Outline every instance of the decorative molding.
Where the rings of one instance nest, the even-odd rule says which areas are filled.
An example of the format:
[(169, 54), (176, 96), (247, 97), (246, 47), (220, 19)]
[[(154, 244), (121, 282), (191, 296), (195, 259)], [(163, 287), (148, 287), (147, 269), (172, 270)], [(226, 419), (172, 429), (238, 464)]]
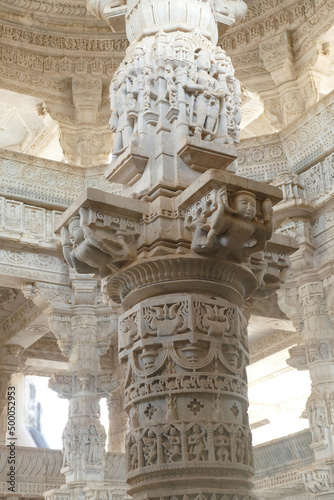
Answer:
[(17, 310), (0, 323), (0, 342), (2, 345), (13, 336), (20, 331), (28, 326), (30, 323), (41, 315), (41, 311), (34, 304), (31, 300), (30, 300), (25, 303)]
[[(334, 91), (313, 106), (297, 120), (283, 129), (277, 134), (270, 135), (241, 140), (238, 150), (238, 164), (237, 173), (248, 178), (260, 181), (271, 181), (281, 173), (292, 173), (297, 174), (311, 167), (321, 160), (324, 156), (332, 154), (334, 141), (333, 133), (334, 113)], [(306, 179), (309, 174), (305, 172), (301, 177)]]
[[(44, 492), (50, 490), (58, 488), (65, 483), (64, 477), (60, 472), (63, 459), (61, 450), (57, 450), (34, 448), (16, 447), (16, 493), (27, 498), (37, 498), (42, 497)], [(105, 481), (115, 494), (119, 494), (121, 499), (124, 494), (125, 496), (128, 487), (125, 481), (125, 474), (126, 464), (125, 455), (121, 453), (106, 453), (105, 476)], [(0, 493), (7, 495), (8, 493), (7, 475), (8, 469), (6, 446), (0, 446)]]
[(37, 253), (11, 250), (4, 249), (0, 249), (0, 274), (3, 274), (7, 276), (18, 277), (31, 281), (39, 280), (52, 283), (67, 284), (68, 282), (68, 266), (63, 260), (55, 256)]
[(45, 52), (50, 48), (53, 53), (58, 51), (62, 53), (65, 51), (70, 53), (77, 52), (83, 52), (88, 54), (97, 53), (105, 53), (107, 57), (116, 52), (120, 53), (118, 58), (122, 59), (125, 51), (128, 46), (128, 40), (123, 36), (116, 36), (108, 32), (108, 36), (96, 37), (94, 32), (94, 38), (87, 33), (75, 37), (62, 34), (54, 34), (48, 30), (32, 28), (21, 24), (19, 28), (12, 24), (4, 22), (0, 24), (0, 34), (3, 44), (24, 46), (36, 49), (42, 47)]
[(111, 193), (120, 193), (120, 187), (105, 180), (103, 173), (103, 169), (100, 167), (84, 170), (78, 167), (71, 167), (64, 163), (44, 159), (33, 156), (1, 149), (0, 150), (0, 193), (2, 196), (25, 200), (30, 203), (37, 202), (39, 207), (43, 206), (66, 209), (77, 198), (84, 188), (91, 187), (98, 188)]
[(299, 337), (298, 333), (287, 331), (278, 330), (270, 336), (266, 336), (264, 339), (254, 342), (250, 344), (250, 364), (254, 363), (271, 355), (279, 351), (287, 348), (292, 346), (298, 341)]

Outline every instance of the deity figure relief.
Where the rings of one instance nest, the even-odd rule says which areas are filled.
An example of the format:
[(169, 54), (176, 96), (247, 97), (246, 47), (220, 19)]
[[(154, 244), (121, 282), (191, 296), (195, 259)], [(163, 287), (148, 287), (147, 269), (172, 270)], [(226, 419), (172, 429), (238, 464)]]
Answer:
[(138, 144), (144, 142), (147, 136), (147, 121), (146, 113), (152, 119), (157, 94), (155, 90), (155, 78), (151, 62), (145, 55), (145, 46), (139, 41), (134, 50), (131, 60), (125, 63), (121, 63), (110, 86), (110, 100), (112, 112), (110, 120), (110, 125), (111, 131), (115, 133), (113, 153), (116, 157), (122, 153), (130, 144)]
[(169, 462), (174, 462), (181, 457), (181, 439), (178, 430), (174, 427), (170, 427), (164, 435), (167, 440), (163, 445)]
[(173, 107), (177, 108), (178, 106), (178, 98), (177, 86), (174, 80), (174, 75), (173, 66), (170, 64), (166, 64), (165, 70), (166, 90), (166, 95), (169, 100), (169, 103), (171, 107)]
[(234, 112), (234, 106), (230, 106), (233, 99), (233, 92), (234, 72), (231, 60), (220, 47), (216, 49), (216, 60), (217, 82), (216, 86), (218, 93), (221, 97), (220, 100), (218, 121), (217, 134), (217, 139), (222, 142), (229, 144), (233, 143), (233, 139), (229, 134), (229, 125), (231, 121), (231, 111)]
[(72, 426), (69, 427), (67, 423), (62, 435), (63, 447), (63, 460), (62, 467), (66, 467), (71, 465), (72, 457), (72, 432), (74, 432), (74, 430)]
[(261, 213), (263, 222), (260, 222), (256, 216), (257, 210), (256, 197), (253, 193), (246, 191), (238, 191), (233, 195), (230, 207), (228, 202), (226, 189), (223, 188), (218, 191), (217, 202), (217, 207), (213, 214), (211, 222), (208, 223), (206, 217), (200, 215), (194, 225), (188, 227), (195, 229), (192, 248), (197, 253), (217, 252), (224, 257), (228, 256), (233, 259), (239, 262), (248, 262), (250, 255), (258, 252), (264, 249), (267, 241), (272, 236), (272, 204), (269, 199), (265, 199), (261, 205)]
[(329, 485), (328, 478), (327, 476), (320, 474), (315, 473), (317, 472), (311, 472), (304, 475), (304, 481), (307, 491), (309, 491), (312, 493), (318, 493), (322, 491), (325, 491), (329, 489)]
[(90, 426), (88, 431), (88, 435), (85, 444), (85, 458), (88, 463), (96, 465), (102, 463), (102, 452), (100, 440), (97, 430), (94, 426)]
[(191, 93), (191, 101), (189, 106), (190, 120), (190, 124), (194, 129), (194, 136), (206, 140), (212, 140), (217, 131), (216, 127), (219, 109), (219, 98), (224, 96), (224, 91), (221, 89), (217, 90), (217, 81), (212, 74), (212, 60), (210, 54), (204, 50), (200, 50), (197, 55), (196, 64), (196, 73), (190, 75), (185, 87), (186, 91)]
[(132, 436), (130, 436), (128, 443), (129, 455), (130, 463), (129, 465), (131, 470), (137, 469), (139, 464), (139, 460), (138, 445), (136, 439)]
[(205, 460), (205, 451), (207, 450), (207, 446), (205, 440), (205, 430), (201, 431), (200, 425), (195, 425), (192, 430), (192, 431), (188, 436), (188, 455), (193, 456), (192, 461), (201, 461)]
[(225, 434), (223, 426), (219, 426), (214, 437), (215, 455), (217, 461), (222, 461), (224, 462), (229, 461), (230, 457), (230, 441), (229, 437)]
[(236, 437), (236, 451), (235, 453), (236, 457), (236, 461), (239, 463), (243, 463), (244, 461), (245, 447), (246, 443), (245, 442), (245, 438), (240, 428), (237, 432)]
[(129, 113), (129, 108), (131, 109), (133, 101), (131, 103), (131, 83), (125, 71), (123, 64), (122, 63), (117, 71), (116, 78), (112, 81), (110, 89), (110, 99), (112, 112), (109, 124), (112, 132), (115, 132), (114, 147), (114, 153), (116, 154), (121, 152), (130, 142), (134, 127), (133, 118)]
[(143, 450), (146, 463), (147, 466), (156, 464), (157, 460), (157, 439), (156, 435), (153, 430), (148, 430), (146, 437), (144, 434), (143, 441), (144, 445)]
[(317, 399), (309, 398), (307, 405), (307, 409), (311, 432), (313, 437), (313, 441), (318, 442), (324, 439), (325, 433), (325, 428), (327, 424), (325, 412), (324, 403), (318, 395)]

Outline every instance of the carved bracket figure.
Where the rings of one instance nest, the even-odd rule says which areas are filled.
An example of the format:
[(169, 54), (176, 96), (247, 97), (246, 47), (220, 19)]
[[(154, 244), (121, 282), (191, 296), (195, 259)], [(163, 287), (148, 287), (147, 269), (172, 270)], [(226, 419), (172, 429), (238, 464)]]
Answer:
[(272, 235), (272, 202), (268, 197), (259, 203), (254, 192), (243, 190), (238, 190), (228, 195), (227, 187), (223, 186), (206, 195), (207, 201), (200, 201), (195, 212), (193, 207), (187, 211), (186, 225), (193, 233), (192, 249), (198, 253), (217, 253), (224, 257), (228, 257), (238, 262), (248, 262), (250, 256), (265, 249), (266, 243)]
[[(139, 220), (145, 210), (145, 203), (130, 199), (125, 199), (115, 195), (110, 195), (107, 211), (105, 208), (107, 204), (100, 201), (106, 198), (105, 193), (89, 188), (83, 196), (84, 202), (80, 209), (76, 209), (63, 220), (61, 219), (58, 227), (60, 231), (64, 257), (71, 268), (82, 274), (94, 274), (101, 278), (111, 275), (124, 264), (135, 260), (137, 254), (136, 249), (136, 244), (140, 233), (139, 228)], [(117, 199), (123, 200), (120, 204)]]

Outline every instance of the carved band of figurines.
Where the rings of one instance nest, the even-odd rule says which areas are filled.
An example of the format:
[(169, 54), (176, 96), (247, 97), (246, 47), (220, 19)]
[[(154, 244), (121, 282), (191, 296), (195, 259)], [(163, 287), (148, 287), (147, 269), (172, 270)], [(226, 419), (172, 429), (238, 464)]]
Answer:
[(135, 471), (139, 468), (163, 464), (180, 463), (213, 462), (217, 464), (242, 464), (253, 468), (251, 448), (251, 435), (246, 426), (239, 425), (205, 422), (198, 423), (175, 423), (161, 426), (139, 429), (130, 433), (127, 440), (128, 456), (128, 472)]
[(231, 392), (247, 397), (247, 385), (242, 379), (224, 374), (214, 377), (212, 373), (205, 373), (201, 372), (200, 374), (177, 374), (148, 378), (142, 381), (132, 384), (125, 390), (125, 405), (137, 402), (141, 398), (165, 393), (172, 394), (181, 390), (184, 392), (196, 390), (198, 392), (210, 392), (213, 394), (223, 394)]
[[(130, 144), (141, 147), (146, 144), (152, 128), (156, 126), (159, 120), (167, 120), (175, 126), (185, 127), (185, 133), (198, 139), (223, 144), (239, 143), (240, 121), (240, 100), (241, 94), (239, 81), (235, 79), (233, 67), (230, 59), (221, 47), (215, 48), (211, 42), (199, 33), (166, 33), (162, 30), (153, 37), (146, 38), (144, 42), (138, 42), (128, 48), (125, 60), (119, 67), (110, 85), (110, 96), (112, 113), (110, 121), (111, 130), (115, 132), (114, 155), (118, 157)], [(164, 116), (160, 116), (161, 104), (164, 103)]]

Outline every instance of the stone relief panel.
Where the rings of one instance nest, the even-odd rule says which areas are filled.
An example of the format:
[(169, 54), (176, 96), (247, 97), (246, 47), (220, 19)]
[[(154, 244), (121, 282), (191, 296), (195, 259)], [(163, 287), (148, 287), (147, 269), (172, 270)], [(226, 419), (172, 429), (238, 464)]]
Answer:
[(30, 244), (38, 245), (45, 248), (56, 248), (58, 239), (53, 230), (56, 220), (61, 216), (62, 212), (54, 210), (47, 210), (37, 206), (27, 205), (25, 203), (0, 197), (0, 233), (2, 237)]
[[(261, 181), (271, 181), (279, 175), (287, 173), (297, 174), (319, 159), (331, 150), (332, 139), (333, 105), (333, 95), (329, 94), (311, 108), (298, 120), (284, 129), (277, 135), (242, 140), (238, 148), (238, 161), (237, 174)], [(332, 155), (328, 155), (328, 158), (300, 174), (300, 180), (303, 184), (309, 199), (320, 199), (324, 192), (325, 186), (327, 191), (332, 184)], [(272, 138), (276, 139), (275, 143)]]
[(289, 158), (289, 164), (292, 173), (298, 173), (304, 168), (309, 165), (311, 161), (315, 161), (320, 160), (321, 156), (330, 150), (330, 145), (333, 141), (332, 134), (334, 120), (333, 101), (333, 95), (329, 94), (311, 108), (306, 116), (301, 118), (282, 131), (281, 135), (284, 147)]
[(49, 282), (53, 283), (66, 284), (68, 283), (68, 265), (61, 259), (52, 255), (2, 249), (0, 251), (0, 272), (5, 275), (23, 278), (33, 281), (37, 280)]
[(321, 470), (318, 470), (307, 472), (303, 474), (303, 478), (305, 486), (307, 491), (314, 494), (321, 492), (325, 492), (330, 489), (329, 484), (329, 471), (325, 469)]

